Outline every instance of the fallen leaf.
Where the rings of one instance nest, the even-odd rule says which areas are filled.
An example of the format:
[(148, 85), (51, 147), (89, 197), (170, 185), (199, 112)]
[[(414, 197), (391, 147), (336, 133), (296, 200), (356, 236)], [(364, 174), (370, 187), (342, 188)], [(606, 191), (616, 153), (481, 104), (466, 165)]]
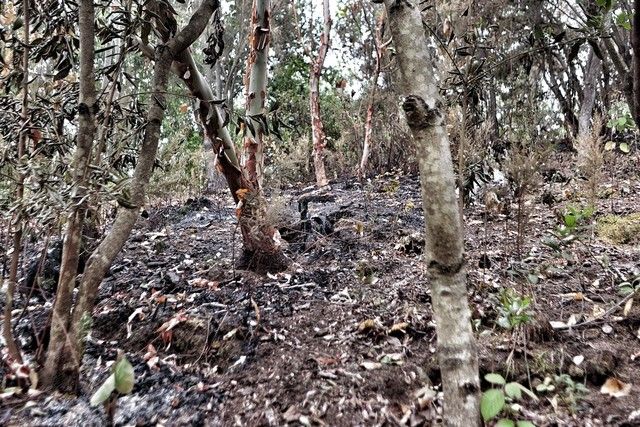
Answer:
[(634, 298), (630, 298), (625, 304), (623, 312), (624, 317), (627, 317), (633, 305)]
[(378, 369), (382, 367), (382, 363), (370, 361), (365, 361), (361, 363), (360, 366), (366, 370), (373, 370)]
[(406, 334), (406, 330), (409, 326), (409, 324), (405, 322), (400, 322), (402, 323), (397, 323), (391, 326), (388, 333), (391, 335)]
[(378, 320), (374, 319), (367, 319), (363, 321), (358, 325), (358, 332), (362, 333), (377, 332), (382, 332), (383, 328), (383, 325)]
[(628, 396), (630, 392), (632, 386), (631, 384), (627, 384), (615, 378), (611, 377), (612, 378), (608, 378), (602, 386), (600, 390), (601, 394), (606, 394), (618, 398)]

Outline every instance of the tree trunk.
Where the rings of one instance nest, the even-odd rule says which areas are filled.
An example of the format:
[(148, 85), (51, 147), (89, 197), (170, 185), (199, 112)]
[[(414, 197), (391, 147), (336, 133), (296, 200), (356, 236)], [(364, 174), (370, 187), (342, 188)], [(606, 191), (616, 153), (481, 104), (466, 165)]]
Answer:
[(400, 70), (402, 91), (405, 95), (402, 106), (412, 133), (420, 166), (422, 195), (426, 226), (426, 239), (425, 256), (431, 280), (431, 292), (438, 339), (439, 357), (444, 395), (445, 424), (453, 426), (468, 426), (479, 425), (479, 402), (480, 388), (476, 347), (467, 299), (465, 261), (463, 251), (463, 239), (455, 188), (455, 180), (447, 132), (443, 122), (442, 104), (439, 99), (437, 83), (434, 78), (435, 72), (424, 33), (420, 11), (412, 2), (405, 0), (385, 0), (389, 25), (397, 53), (397, 60)]
[[(111, 264), (124, 245), (139, 215), (139, 209), (144, 204), (146, 188), (150, 180), (160, 138), (162, 122), (166, 105), (165, 97), (172, 60), (174, 56), (188, 48), (202, 32), (207, 24), (212, 13), (220, 4), (215, 0), (204, 0), (184, 29), (164, 45), (157, 47), (152, 99), (148, 115), (144, 138), (130, 187), (130, 199), (127, 206), (120, 206), (112, 228), (89, 258), (82, 279), (77, 302), (70, 317), (71, 302), (62, 301), (68, 310), (63, 312), (57, 300), (54, 308), (55, 330), (52, 324), (52, 331), (44, 368), (41, 375), (44, 387), (74, 392), (77, 387), (79, 368), (82, 360), (84, 335), (88, 330), (98, 288)], [(80, 5), (81, 28), (90, 27), (93, 35), (93, 3), (89, 0), (83, 0)], [(93, 37), (84, 36), (80, 38), (93, 49)], [(80, 105), (84, 104), (82, 99)]]
[(247, 69), (245, 86), (247, 91), (246, 96), (245, 134), (244, 141), (243, 165), (247, 172), (249, 180), (256, 191), (261, 191), (263, 179), (264, 159), (264, 131), (263, 120), (266, 121), (266, 112), (265, 108), (267, 95), (267, 64), (270, 39), (270, 0), (254, 0), (252, 11), (251, 25), (252, 31), (250, 37), (250, 51), (247, 61)]
[(88, 169), (96, 129), (95, 114), (97, 110), (94, 68), (95, 51), (94, 28), (95, 16), (93, 0), (81, 0), (79, 4), (80, 61), (79, 96), (79, 121), (76, 147), (71, 168), (73, 176), (73, 194), (65, 231), (60, 273), (55, 301), (52, 310), (50, 341), (44, 366), (40, 376), (42, 387), (75, 392), (77, 385), (77, 375), (62, 376), (58, 374), (66, 371), (77, 372), (82, 361), (76, 359), (69, 331), (72, 303), (72, 294), (75, 287), (86, 207), (86, 200), (88, 180)]
[(637, 127), (640, 128), (640, 0), (634, 0), (634, 12), (632, 26), (631, 40), (633, 51), (633, 61), (632, 65), (633, 69), (633, 102), (634, 104), (631, 109)]
[[(22, 251), (22, 242), (24, 215), (23, 207), (20, 207), (13, 222), (13, 251), (11, 258), (4, 311), (3, 326), (3, 335), (9, 355), (18, 363), (22, 363), (21, 354), (13, 335), (12, 322), (13, 299), (16, 287), (19, 262)], [(26, 151), (26, 142), (29, 131), (29, 59), (30, 31), (29, 0), (23, 0), (22, 6), (23, 10), (23, 23), (24, 47), (22, 65), (23, 71), (21, 117), (23, 127), (18, 137), (17, 156), (16, 200), (22, 203), (24, 196), (24, 185), (25, 175), (20, 171)]]
[(368, 102), (366, 119), (364, 129), (364, 137), (363, 150), (358, 172), (358, 176), (362, 179), (366, 174), (367, 167), (371, 149), (373, 130), (373, 116), (379, 76), (381, 71), (381, 64), (384, 46), (382, 39), (383, 35), (385, 18), (382, 14), (378, 19), (375, 31), (375, 52), (376, 58), (374, 72), (371, 82), (371, 91)]
[(172, 67), (176, 75), (180, 76), (192, 95), (198, 99), (198, 114), (203, 128), (205, 143), (211, 142), (218, 166), (226, 180), (237, 207), (237, 213), (243, 238), (244, 251), (240, 266), (259, 271), (281, 271), (288, 267), (289, 261), (283, 252), (283, 242), (277, 229), (265, 221), (266, 201), (262, 193), (249, 178), (239, 163), (235, 151), (234, 144), (217, 107), (211, 102), (213, 94), (206, 80), (199, 70), (191, 54), (186, 50), (176, 57)]
[(320, 45), (318, 55), (312, 63), (310, 77), (310, 109), (312, 129), (313, 153), (316, 183), (319, 187), (326, 186), (328, 182), (326, 175), (324, 159), (324, 150), (326, 146), (326, 138), (320, 112), (319, 85), (325, 58), (330, 45), (330, 34), (332, 23), (329, 7), (329, 0), (323, 0), (323, 6), (324, 28), (320, 38)]
[(593, 48), (590, 45), (590, 51), (584, 75), (583, 94), (582, 101), (578, 118), (578, 138), (584, 138), (591, 132), (591, 120), (596, 98), (597, 87), (602, 73), (602, 62), (594, 52)]

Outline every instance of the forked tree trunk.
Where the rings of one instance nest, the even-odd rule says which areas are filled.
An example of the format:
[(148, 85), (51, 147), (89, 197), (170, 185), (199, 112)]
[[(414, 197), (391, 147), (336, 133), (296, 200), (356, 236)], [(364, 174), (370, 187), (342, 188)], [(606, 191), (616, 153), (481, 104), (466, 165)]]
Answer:
[[(3, 336), (10, 356), (18, 363), (22, 363), (21, 354), (13, 335), (12, 320), (13, 299), (16, 287), (19, 262), (22, 251), (22, 241), (24, 217), (24, 210), (20, 207), (13, 223), (13, 252), (11, 257), (7, 289), (4, 309), (3, 328)], [(29, 99), (29, 57), (30, 31), (29, 0), (23, 0), (22, 7), (24, 25), (23, 29), (24, 39), (24, 48), (22, 62), (23, 73), (21, 117), (23, 127), (18, 137), (17, 154), (18, 161), (16, 187), (16, 200), (22, 203), (24, 196), (24, 174), (20, 171), (20, 167), (23, 163), (23, 158), (26, 153), (26, 142), (29, 131), (29, 113), (28, 109)]]
[[(204, 30), (213, 12), (219, 5), (218, 0), (204, 0), (185, 28), (174, 37), (156, 50), (152, 101), (148, 115), (144, 138), (130, 187), (128, 206), (121, 206), (111, 229), (89, 258), (82, 279), (77, 302), (71, 313), (70, 301), (67, 305), (67, 311), (62, 311), (58, 306), (58, 300), (54, 308), (54, 317), (59, 317), (56, 321), (56, 330), (52, 329), (51, 337), (41, 378), (44, 387), (74, 392), (77, 388), (79, 368), (82, 360), (84, 336), (89, 328), (98, 288), (110, 266), (128, 238), (139, 215), (140, 207), (144, 204), (146, 189), (150, 180), (159, 142), (166, 103), (165, 95), (172, 61), (175, 56), (189, 47)], [(93, 31), (93, 3), (89, 0), (82, 0), (81, 5), (81, 29), (89, 25)], [(93, 36), (80, 38), (93, 49)]]
[(53, 384), (58, 372), (68, 366), (79, 367), (81, 361), (72, 359), (76, 356), (69, 345), (69, 323), (72, 305), (72, 294), (75, 287), (86, 207), (86, 201), (88, 181), (88, 169), (96, 129), (95, 116), (97, 105), (94, 69), (95, 50), (94, 29), (95, 14), (93, 0), (80, 0), (79, 6), (80, 59), (79, 98), (79, 122), (76, 147), (71, 168), (73, 176), (73, 193), (65, 232), (61, 266), (55, 301), (52, 310), (50, 341), (44, 366), (41, 374), (42, 386), (46, 388), (59, 388), (64, 390), (75, 391), (77, 380), (73, 375), (66, 377), (59, 377), (60, 383)]
[[(247, 173), (241, 166), (236, 155), (234, 143), (224, 122), (225, 121), (215, 103), (215, 97), (210, 86), (201, 72), (188, 48), (175, 57), (171, 68), (172, 72), (182, 80), (197, 101), (197, 114), (203, 127), (205, 146), (211, 145), (215, 154), (217, 167), (224, 176), (237, 207), (237, 214), (243, 239), (244, 257), (239, 261), (240, 266), (257, 271), (280, 271), (286, 269), (291, 262), (283, 253), (284, 245), (277, 229), (267, 222), (265, 218), (266, 201), (263, 195), (250, 180)], [(139, 46), (146, 56), (152, 56), (153, 49), (138, 40)]]
[(444, 419), (447, 426), (470, 426), (479, 425), (479, 403), (480, 389), (476, 345), (472, 330), (469, 306), (467, 301), (466, 274), (462, 230), (456, 197), (454, 173), (447, 133), (444, 123), (432, 59), (429, 52), (419, 9), (409, 0), (384, 0), (401, 76), (401, 90), (405, 97), (402, 104), (416, 147), (420, 170), (422, 195), (426, 226), (425, 258), (430, 276), (432, 301), (438, 339), (438, 352), (444, 395)]
[(325, 58), (330, 45), (330, 34), (332, 23), (329, 7), (329, 0), (323, 0), (323, 13), (324, 27), (320, 39), (320, 43), (318, 55), (312, 63), (310, 77), (310, 108), (312, 131), (313, 153), (316, 183), (319, 187), (326, 186), (328, 182), (326, 174), (324, 159), (324, 151), (326, 147), (326, 137), (320, 111), (320, 101), (319, 97), (320, 89), (320, 79), (324, 65)]
[(266, 119), (266, 113), (265, 109), (267, 94), (267, 64), (270, 39), (270, 0), (254, 0), (252, 11), (250, 40), (249, 42), (250, 50), (247, 62), (247, 68), (245, 85), (246, 89), (246, 104), (245, 129), (243, 161), (249, 180), (257, 191), (261, 191), (262, 187), (264, 163), (264, 141), (265, 131), (263, 123)]

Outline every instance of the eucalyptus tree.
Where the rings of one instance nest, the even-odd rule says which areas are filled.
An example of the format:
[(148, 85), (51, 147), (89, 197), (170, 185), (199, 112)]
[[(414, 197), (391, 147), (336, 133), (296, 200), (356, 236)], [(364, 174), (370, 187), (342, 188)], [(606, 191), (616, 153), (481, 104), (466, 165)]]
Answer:
[[(158, 19), (157, 24), (162, 25), (170, 35), (156, 50), (151, 104), (147, 116), (147, 124), (144, 131), (144, 138), (128, 191), (129, 199), (126, 206), (121, 206), (110, 230), (105, 236), (90, 257), (80, 283), (80, 291), (75, 305), (70, 308), (68, 301), (56, 299), (53, 310), (57, 325), (52, 331), (41, 379), (45, 387), (74, 391), (78, 384), (78, 375), (83, 353), (83, 340), (88, 328), (98, 288), (108, 269), (126, 241), (139, 215), (139, 211), (145, 200), (145, 191), (150, 179), (160, 138), (162, 122), (166, 105), (166, 90), (173, 60), (195, 42), (207, 25), (213, 12), (219, 8), (219, 2), (215, 0), (203, 0), (185, 27), (178, 32), (172, 8), (156, 9), (154, 15)], [(86, 16), (81, 15), (85, 23), (89, 18), (88, 6), (84, 4)], [(92, 38), (86, 42), (93, 44)], [(92, 4), (91, 0), (84, 3)], [(85, 157), (91, 153), (85, 152)], [(88, 80), (92, 77), (85, 75)]]
[(425, 258), (431, 282), (433, 308), (438, 340), (438, 349), (445, 403), (444, 421), (446, 425), (456, 426), (467, 425), (480, 425), (479, 410), (480, 387), (476, 346), (471, 324), (471, 316), (467, 299), (465, 259), (463, 249), (463, 233), (459, 214), (449, 142), (443, 118), (442, 105), (438, 91), (433, 60), (429, 51), (420, 11), (411, 1), (384, 0), (400, 73), (402, 104), (415, 144), (420, 168), (421, 186), (426, 228)]

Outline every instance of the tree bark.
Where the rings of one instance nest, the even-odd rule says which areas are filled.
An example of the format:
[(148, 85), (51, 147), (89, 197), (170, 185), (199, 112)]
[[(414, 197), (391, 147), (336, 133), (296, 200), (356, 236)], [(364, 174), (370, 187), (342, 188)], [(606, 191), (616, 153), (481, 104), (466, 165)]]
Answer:
[(640, 0), (634, 0), (634, 12), (632, 26), (631, 40), (633, 51), (633, 58), (632, 62), (633, 74), (633, 101), (634, 105), (632, 106), (631, 110), (634, 115), (634, 120), (638, 128), (640, 128)]
[(442, 105), (439, 98), (433, 62), (428, 49), (420, 11), (413, 3), (407, 0), (384, 0), (391, 32), (396, 49), (401, 78), (401, 90), (405, 95), (402, 104), (416, 147), (420, 169), (422, 195), (426, 226), (426, 238), (425, 257), (431, 280), (431, 292), (438, 339), (439, 357), (444, 395), (445, 425), (464, 426), (479, 425), (479, 402), (480, 388), (476, 347), (467, 299), (465, 259), (463, 252), (463, 237), (455, 189), (455, 181), (448, 137), (443, 121)]
[[(172, 61), (175, 56), (189, 47), (204, 30), (213, 12), (219, 5), (218, 0), (204, 0), (185, 28), (165, 44), (158, 47), (155, 53), (156, 62), (154, 70), (154, 78), (152, 100), (148, 115), (144, 138), (130, 187), (128, 206), (121, 206), (110, 231), (89, 258), (81, 281), (78, 299), (69, 319), (69, 311), (54, 310), (54, 318), (58, 317), (56, 330), (52, 329), (45, 365), (41, 375), (44, 387), (73, 392), (77, 389), (79, 368), (82, 360), (84, 335), (87, 331), (99, 286), (113, 261), (124, 245), (139, 215), (139, 209), (144, 204), (146, 189), (150, 179), (161, 133), (161, 126), (166, 106), (165, 95)], [(92, 0), (82, 0), (81, 5), (84, 9), (84, 13), (80, 13), (81, 20), (89, 20), (88, 8), (93, 9)], [(93, 37), (81, 37), (82, 40), (93, 48)], [(93, 30), (93, 18), (90, 25)], [(68, 310), (72, 309), (68, 303)]]
[(320, 187), (326, 186), (328, 182), (326, 174), (324, 159), (324, 151), (326, 147), (326, 137), (320, 111), (319, 87), (320, 79), (326, 55), (330, 45), (330, 34), (332, 23), (329, 7), (329, 0), (323, 0), (323, 9), (324, 27), (320, 39), (320, 43), (318, 55), (312, 63), (310, 77), (310, 108), (312, 131), (313, 153), (316, 183)]
[[(30, 27), (29, 0), (23, 0), (22, 9), (24, 23), (23, 24), (24, 48), (22, 62), (23, 73), (22, 88), (22, 100), (21, 111), (22, 129), (18, 137), (17, 154), (16, 200), (22, 202), (24, 198), (24, 184), (25, 176), (20, 170), (26, 151), (26, 142), (29, 131), (29, 63)], [(13, 252), (11, 256), (9, 275), (4, 309), (3, 328), (3, 336), (10, 356), (18, 363), (22, 363), (21, 354), (13, 335), (12, 322), (13, 299), (15, 294), (19, 262), (22, 251), (22, 242), (24, 214), (22, 206), (18, 211), (13, 222)]]
[(250, 49), (247, 61), (246, 102), (245, 128), (243, 165), (247, 172), (249, 179), (256, 191), (261, 191), (263, 179), (264, 159), (264, 141), (265, 131), (262, 120), (266, 120), (266, 112), (265, 108), (267, 95), (267, 66), (270, 37), (270, 0), (254, 0), (251, 22)]
[[(88, 168), (96, 129), (95, 116), (97, 105), (94, 69), (95, 50), (94, 29), (95, 14), (93, 0), (80, 0), (79, 5), (80, 60), (79, 93), (79, 121), (76, 147), (71, 168), (73, 176), (73, 194), (65, 231), (60, 273), (55, 300), (52, 310), (50, 341), (44, 366), (40, 375), (43, 387), (76, 392), (77, 380), (73, 375), (57, 377), (57, 373), (70, 367), (75, 370), (79, 368), (80, 360), (74, 359), (73, 345), (69, 333), (69, 326), (72, 304), (72, 295), (76, 280), (82, 236), (87, 205)], [(58, 383), (54, 384), (56, 378)]]
[(583, 94), (582, 101), (578, 118), (578, 138), (584, 138), (591, 132), (591, 120), (596, 98), (597, 87), (602, 73), (602, 62), (594, 52), (593, 48), (590, 45), (590, 51), (584, 75)]
[(364, 135), (363, 150), (358, 172), (358, 176), (361, 178), (365, 177), (372, 144), (373, 128), (373, 118), (375, 102), (379, 77), (381, 70), (382, 57), (384, 48), (382, 39), (384, 30), (385, 19), (382, 14), (378, 19), (375, 29), (374, 49), (376, 54), (374, 73), (371, 79), (371, 90), (368, 102), (364, 130)]

